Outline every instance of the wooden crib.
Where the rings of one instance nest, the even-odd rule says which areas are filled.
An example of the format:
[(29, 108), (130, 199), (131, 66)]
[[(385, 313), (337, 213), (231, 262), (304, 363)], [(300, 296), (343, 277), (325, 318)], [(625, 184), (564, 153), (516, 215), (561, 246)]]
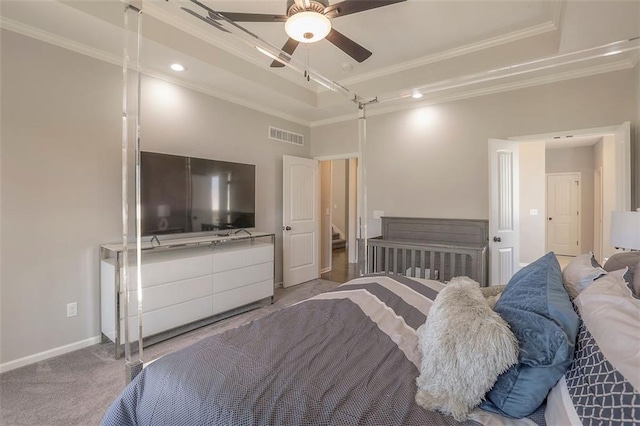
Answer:
[(488, 220), (483, 220), (392, 217), (382, 217), (382, 236), (367, 239), (368, 273), (389, 273), (436, 280), (446, 282), (456, 276), (468, 276), (484, 286), (488, 286)]

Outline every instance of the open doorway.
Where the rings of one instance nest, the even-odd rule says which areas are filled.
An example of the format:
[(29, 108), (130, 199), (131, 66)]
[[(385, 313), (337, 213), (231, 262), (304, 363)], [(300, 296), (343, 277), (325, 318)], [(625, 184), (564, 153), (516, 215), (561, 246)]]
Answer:
[[(490, 231), (491, 282), (505, 281), (521, 267), (531, 263), (549, 251), (547, 232), (548, 224), (547, 173), (579, 172), (581, 176), (580, 209), (576, 210), (580, 216), (577, 244), (580, 253), (592, 251), (601, 264), (616, 251), (609, 241), (611, 215), (613, 210), (629, 210), (631, 193), (630, 160), (630, 123), (626, 122), (617, 126), (516, 137), (504, 142), (508, 143), (514, 159), (513, 173), (506, 175), (509, 179), (509, 187), (514, 189), (512, 216), (514, 238), (509, 242), (513, 256), (500, 263), (501, 255), (505, 250), (498, 246), (503, 238), (497, 238), (500, 222), (494, 217), (497, 210), (493, 207), (490, 213)], [(570, 168), (556, 168), (557, 163), (564, 163), (563, 157), (570, 158), (573, 162)], [(490, 162), (490, 176), (499, 175), (495, 162)], [(494, 149), (490, 140), (490, 159), (500, 155), (500, 150)], [(576, 163), (579, 151), (589, 154), (582, 163)], [(490, 192), (492, 206), (500, 194), (494, 190)]]
[(338, 282), (344, 282), (357, 276), (357, 245), (356, 238), (357, 216), (357, 173), (358, 161), (357, 157), (352, 156), (344, 158), (319, 159), (320, 173), (320, 195), (321, 224), (320, 253), (321, 278)]

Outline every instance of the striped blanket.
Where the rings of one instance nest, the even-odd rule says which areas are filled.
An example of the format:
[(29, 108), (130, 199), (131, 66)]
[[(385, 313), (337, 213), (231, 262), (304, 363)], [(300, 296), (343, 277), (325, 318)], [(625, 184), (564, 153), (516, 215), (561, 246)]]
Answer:
[[(418, 349), (416, 329), (424, 323), (432, 303), (443, 284), (435, 281), (416, 280), (400, 276), (367, 276), (350, 281), (332, 291), (317, 296), (235, 329), (209, 337), (191, 346), (164, 357), (148, 366), (123, 392), (107, 412), (103, 420), (103, 425), (205, 425), (448, 425), (459, 424), (449, 417), (422, 409), (414, 401), (421, 357)], [(476, 409), (471, 418), (482, 423), (503, 424), (491, 414)], [(478, 424), (473, 420), (464, 424)]]

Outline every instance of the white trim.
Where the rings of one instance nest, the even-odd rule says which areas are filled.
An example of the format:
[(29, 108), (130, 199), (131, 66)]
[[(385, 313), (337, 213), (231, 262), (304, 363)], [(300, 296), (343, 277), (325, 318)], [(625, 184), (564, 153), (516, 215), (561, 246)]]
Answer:
[(90, 346), (97, 344), (101, 342), (101, 336), (96, 336), (91, 338), (62, 346), (24, 357), (15, 360), (0, 364), (0, 373), (2, 373), (35, 363), (57, 356), (61, 355)]
[(310, 127), (311, 123), (307, 120), (281, 112), (281, 111), (265, 107), (235, 96), (226, 94), (210, 88), (197, 84), (191, 84), (184, 80), (176, 78), (154, 70), (147, 69), (141, 72), (145, 75), (200, 92), (218, 99), (232, 103), (275, 117), (279, 118), (305, 126)]
[[(123, 61), (121, 57), (74, 41), (18, 22), (4, 17), (0, 17), (0, 28), (10, 31), (84, 55), (122, 68)], [(206, 94), (213, 97), (282, 119), (306, 126), (310, 126), (310, 122), (300, 117), (293, 116), (289, 114), (248, 101), (242, 98), (224, 93), (204, 86), (199, 84), (193, 84), (186, 81), (164, 73), (158, 70), (151, 68), (141, 70), (142, 74)]]
[(610, 126), (573, 130), (563, 131), (541, 134), (526, 135), (513, 137), (509, 137), (509, 140), (520, 141), (541, 141), (552, 140), (556, 137), (577, 136), (599, 136), (612, 135), (621, 126), (617, 125), (618, 126)]
[(528, 28), (467, 45), (417, 59), (381, 69), (373, 72), (367, 73), (348, 79), (342, 80), (341, 84), (346, 86), (367, 81), (373, 79), (382, 77), (409, 70), (437, 62), (473, 53), (519, 40), (557, 30), (556, 24), (552, 22), (546, 22)]
[(331, 267), (327, 267), (322, 269), (321, 268), (320, 273), (321, 275), (332, 271), (332, 268)]
[(321, 156), (314, 156), (313, 158), (319, 161), (327, 161), (340, 160), (344, 159), (346, 160), (352, 158), (360, 158), (360, 154), (355, 152), (353, 153), (337, 154), (333, 155)]
[[(369, 116), (379, 115), (437, 104), (514, 90), (630, 68), (633, 68), (638, 59), (638, 55), (629, 59), (606, 65), (588, 68), (560, 74), (492, 87), (467, 91), (419, 103), (411, 103), (376, 109), (375, 107), (368, 111)], [(260, 112), (312, 128), (357, 119), (359, 114), (351, 114), (315, 121), (311, 121), (251, 102), (239, 97), (223, 93), (217, 90), (183, 80), (154, 69), (141, 70), (143, 74), (175, 84)], [(123, 66), (121, 57), (27, 25), (4, 17), (0, 17), (0, 28), (5, 29), (118, 66)], [(553, 21), (522, 31), (445, 52), (405, 64), (387, 68), (378, 72), (381, 76), (393, 72), (401, 72), (402, 68), (407, 69), (470, 53), (514, 40), (544, 32), (545, 27), (551, 28), (557, 26), (557, 17)], [(198, 29), (189, 28), (197, 32), (193, 35), (222, 48), (219, 43), (213, 43), (210, 36), (203, 36)], [(154, 16), (159, 9), (153, 7), (149, 15)], [(299, 81), (283, 76), (287, 80), (299, 85)], [(156, 18), (165, 19), (164, 13), (160, 12)], [(234, 54), (235, 49), (229, 49), (227, 45), (225, 49)], [(347, 85), (354, 82), (346, 80), (341, 83)], [(556, 12), (557, 16), (561, 16), (561, 12)], [(314, 93), (320, 92), (310, 90)]]
[(112, 54), (99, 49), (93, 48), (85, 44), (77, 42), (19, 22), (5, 17), (0, 17), (0, 28), (51, 44), (103, 61), (122, 67), (123, 61), (121, 56)]
[[(521, 81), (471, 90), (443, 96), (420, 102), (414, 103), (405, 103), (398, 105), (394, 105), (387, 107), (378, 107), (375, 103), (367, 112), (367, 117), (386, 114), (438, 104), (494, 94), (506, 92), (560, 82), (568, 80), (613, 72), (632, 68), (631, 62), (623, 60), (614, 63), (580, 69), (573, 71)], [(358, 114), (348, 114), (327, 119), (314, 121), (309, 124), (311, 128), (348, 121), (357, 120)], [(511, 140), (526, 140), (524, 139), (508, 138)]]

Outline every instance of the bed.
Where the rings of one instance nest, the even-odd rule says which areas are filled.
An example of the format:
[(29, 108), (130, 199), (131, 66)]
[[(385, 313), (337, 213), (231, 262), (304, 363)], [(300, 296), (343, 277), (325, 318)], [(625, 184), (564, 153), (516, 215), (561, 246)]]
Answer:
[[(158, 425), (307, 425), (311, 424), (362, 425), (545, 424), (546, 406), (544, 402), (527, 417), (516, 420), (479, 408), (473, 409), (462, 424), (439, 412), (426, 410), (416, 404), (416, 378), (420, 373), (421, 358), (417, 329), (424, 323), (438, 296), (446, 287), (440, 282), (397, 275), (376, 274), (355, 279), (329, 291), (222, 334), (210, 336), (193, 345), (165, 356), (149, 365), (125, 389), (108, 410), (103, 419), (103, 425), (153, 424)], [(640, 398), (636, 388), (630, 386), (616, 408), (631, 419), (631, 423), (622, 421), (611, 424), (631, 424), (640, 417)], [(567, 416), (566, 384), (554, 406), (554, 414)], [(588, 403), (603, 401), (604, 395), (595, 395)], [(498, 302), (506, 298), (511, 282)]]

